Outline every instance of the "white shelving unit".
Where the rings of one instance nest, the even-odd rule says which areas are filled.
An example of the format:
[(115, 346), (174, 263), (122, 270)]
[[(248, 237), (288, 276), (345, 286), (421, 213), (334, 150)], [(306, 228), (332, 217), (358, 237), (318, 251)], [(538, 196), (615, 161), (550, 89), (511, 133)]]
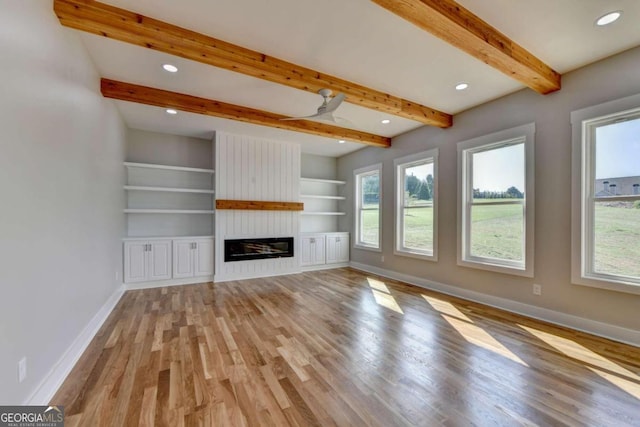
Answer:
[(304, 211), (300, 214), (304, 216), (301, 225), (301, 232), (335, 232), (337, 229), (337, 217), (346, 214), (338, 208), (339, 202), (346, 200), (344, 196), (339, 195), (339, 188), (347, 183), (343, 181), (329, 179), (309, 178), (303, 177), (301, 180), (301, 200), (305, 203)]
[(127, 213), (150, 214), (215, 214), (215, 210), (184, 210), (162, 209), (125, 209), (124, 212)]
[(312, 211), (308, 212), (304, 211), (300, 213), (302, 214), (300, 215), (313, 216), (337, 216), (344, 215), (347, 213), (343, 212), (328, 211), (326, 212), (316, 211)]
[(338, 232), (338, 218), (347, 214), (340, 209), (340, 203), (347, 199), (339, 193), (346, 182), (332, 179), (301, 178), (301, 193), (300, 197), (304, 204), (301, 221), (301, 266), (303, 270), (314, 270), (339, 267), (348, 265), (349, 259), (349, 232)]
[(124, 165), (129, 168), (155, 169), (168, 170), (188, 172), (197, 172), (209, 174), (214, 174), (214, 169), (197, 168), (177, 166), (168, 165), (152, 164), (146, 163), (124, 162)]
[(124, 164), (127, 169), (127, 182), (124, 188), (127, 194), (127, 208), (123, 211), (127, 214), (128, 237), (174, 237), (213, 235), (214, 195), (214, 170), (201, 168), (143, 163), (125, 162)]
[(157, 187), (133, 186), (125, 185), (124, 189), (128, 191), (147, 191), (166, 192), (189, 193), (209, 194), (213, 194), (216, 192), (213, 190), (206, 190), (183, 188)]
[(214, 262), (213, 250), (214, 246), (214, 169), (209, 169), (142, 163), (124, 162), (127, 172), (127, 182), (124, 187), (127, 197), (127, 236), (123, 240), (124, 271), (123, 278), (129, 288), (163, 286), (213, 280)]

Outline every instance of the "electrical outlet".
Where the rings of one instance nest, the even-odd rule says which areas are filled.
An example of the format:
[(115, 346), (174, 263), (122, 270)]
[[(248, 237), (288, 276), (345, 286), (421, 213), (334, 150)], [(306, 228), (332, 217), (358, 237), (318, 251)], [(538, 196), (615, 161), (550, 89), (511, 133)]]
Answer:
[(115, 280), (118, 281), (119, 279), (119, 272), (117, 269), (115, 272)]
[(381, 262), (384, 262), (384, 255), (382, 255), (381, 258)]
[(19, 361), (18, 366), (18, 379), (20, 383), (24, 381), (26, 379), (27, 373), (27, 362), (26, 357), (24, 357)]
[(542, 294), (542, 285), (538, 284), (533, 284), (533, 294), (539, 296)]

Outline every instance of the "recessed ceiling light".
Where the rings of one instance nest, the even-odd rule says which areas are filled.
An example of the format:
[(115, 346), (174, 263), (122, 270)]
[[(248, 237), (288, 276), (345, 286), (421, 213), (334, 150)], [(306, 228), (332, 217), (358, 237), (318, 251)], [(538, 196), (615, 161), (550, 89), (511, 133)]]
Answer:
[(173, 109), (166, 109), (166, 113), (171, 115), (175, 115), (177, 114), (177, 110)]
[(175, 65), (169, 64), (165, 64), (161, 67), (163, 67), (163, 69), (169, 72), (174, 73), (178, 71), (178, 69)]
[(338, 140), (339, 145), (340, 144), (343, 144), (347, 141), (343, 140)]
[(622, 11), (613, 11), (615, 12), (610, 12), (600, 17), (596, 20), (596, 25), (599, 26), (605, 26), (610, 24), (614, 22), (620, 18), (622, 14)]
[(383, 124), (389, 124), (390, 122), (390, 120), (388, 119), (384, 119), (380, 122)]
[(461, 91), (467, 89), (469, 87), (468, 83), (465, 83), (464, 82), (457, 84), (455, 87), (456, 90)]

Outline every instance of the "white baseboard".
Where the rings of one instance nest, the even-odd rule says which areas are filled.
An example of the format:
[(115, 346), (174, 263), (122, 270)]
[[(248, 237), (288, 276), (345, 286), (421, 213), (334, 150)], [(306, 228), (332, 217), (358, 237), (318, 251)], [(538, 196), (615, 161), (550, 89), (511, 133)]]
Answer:
[(114, 308), (124, 293), (124, 286), (120, 286), (108, 299), (72, 343), (70, 346), (29, 397), (24, 401), (23, 405), (47, 405), (64, 381)]
[(154, 288), (158, 288), (162, 287), (192, 284), (210, 282), (214, 280), (214, 276), (202, 276), (200, 277), (194, 277), (156, 281), (141, 282), (129, 283), (124, 284), (126, 290), (133, 290)]
[(326, 270), (331, 269), (341, 268), (351, 266), (348, 262), (346, 263), (322, 264), (318, 265), (303, 266), (302, 269), (303, 272), (310, 271)]
[(423, 288), (436, 291), (511, 312), (584, 332), (631, 345), (640, 347), (640, 331), (596, 321), (548, 309), (527, 304), (503, 298), (484, 294), (477, 292), (393, 271), (356, 262), (351, 262), (350, 266), (355, 269), (371, 273), (407, 283)]
[(232, 281), (241, 280), (246, 280), (262, 278), (269, 277), (282, 276), (286, 275), (297, 274), (301, 272), (300, 270), (294, 270), (292, 271), (287, 271), (275, 272), (266, 274), (246, 275), (235, 275), (231, 276), (227, 275), (215, 275), (214, 280), (216, 283)]

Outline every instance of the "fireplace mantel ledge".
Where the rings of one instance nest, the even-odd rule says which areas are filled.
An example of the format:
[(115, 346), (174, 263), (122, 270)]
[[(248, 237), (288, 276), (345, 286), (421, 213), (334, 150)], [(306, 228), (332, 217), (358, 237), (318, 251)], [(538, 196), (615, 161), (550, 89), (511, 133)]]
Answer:
[(225, 210), (256, 210), (279, 211), (302, 211), (304, 208), (304, 203), (300, 202), (267, 201), (245, 200), (232, 200), (218, 199), (216, 202), (216, 209)]

